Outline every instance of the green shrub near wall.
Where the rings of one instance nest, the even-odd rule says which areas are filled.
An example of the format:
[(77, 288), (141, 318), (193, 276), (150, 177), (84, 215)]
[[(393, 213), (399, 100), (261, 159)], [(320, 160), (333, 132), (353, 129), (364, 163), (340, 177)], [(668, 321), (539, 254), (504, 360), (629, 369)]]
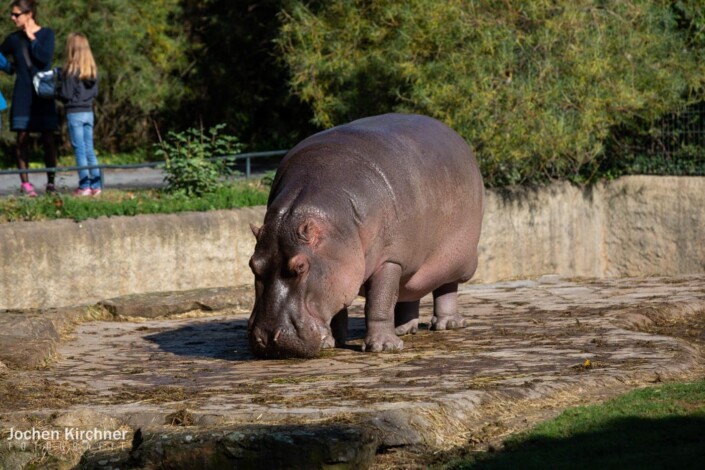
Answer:
[(292, 1), (284, 16), (279, 46), (292, 74), (291, 84), (296, 93), (313, 106), (317, 125), (330, 126), (363, 116), (389, 111), (416, 112), (436, 117), (455, 128), (475, 147), (487, 182), (493, 185), (540, 181), (553, 178), (589, 178), (596, 170), (615, 129), (632, 127), (638, 122), (648, 128), (657, 118), (701, 97), (704, 77), (702, 2), (531, 0), (504, 2), (482, 1), (384, 0), (373, 2), (331, 0), (326, 2)]

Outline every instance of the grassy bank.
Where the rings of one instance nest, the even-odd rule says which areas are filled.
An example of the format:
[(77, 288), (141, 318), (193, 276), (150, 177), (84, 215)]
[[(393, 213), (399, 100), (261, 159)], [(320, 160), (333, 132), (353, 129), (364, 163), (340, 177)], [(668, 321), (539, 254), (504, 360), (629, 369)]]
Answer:
[(478, 453), (443, 467), (449, 469), (619, 469), (628, 468), (653, 469), (676, 468), (680, 469), (701, 468), (705, 465), (705, 380), (692, 383), (672, 384), (637, 390), (599, 405), (580, 407), (567, 410), (558, 417), (506, 441), (504, 451), (492, 453)]
[(104, 216), (132, 216), (140, 214), (173, 213), (189, 211), (201, 211), (227, 209), (266, 204), (269, 188), (258, 181), (241, 181), (228, 185), (224, 185), (213, 192), (199, 197), (188, 197), (177, 194), (171, 194), (158, 190), (129, 191), (105, 190), (99, 197), (76, 197), (63, 193), (35, 198), (11, 197), (0, 199), (0, 223), (19, 221), (33, 221), (59, 219), (72, 219), (77, 221)]

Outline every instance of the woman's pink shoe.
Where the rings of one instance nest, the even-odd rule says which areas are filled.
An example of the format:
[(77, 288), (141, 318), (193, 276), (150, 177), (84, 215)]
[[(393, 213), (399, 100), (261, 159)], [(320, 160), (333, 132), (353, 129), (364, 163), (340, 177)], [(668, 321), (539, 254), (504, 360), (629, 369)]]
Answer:
[(22, 193), (29, 197), (34, 197), (38, 196), (33, 186), (30, 182), (25, 182), (21, 184), (21, 189)]

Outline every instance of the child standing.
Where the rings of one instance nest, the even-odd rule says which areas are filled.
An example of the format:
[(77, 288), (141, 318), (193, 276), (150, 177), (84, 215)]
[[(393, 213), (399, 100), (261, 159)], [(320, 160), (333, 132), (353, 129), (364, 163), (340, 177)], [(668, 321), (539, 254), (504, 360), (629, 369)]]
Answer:
[[(69, 137), (74, 150), (77, 166), (98, 165), (93, 144), (93, 130), (94, 124), (93, 101), (98, 92), (98, 80), (97, 67), (86, 36), (80, 33), (70, 33), (67, 38), (66, 47), (66, 64), (62, 71), (60, 85), (57, 91), (57, 98), (64, 103), (67, 117)], [(101, 192), (101, 184), (100, 169), (95, 168), (88, 170), (79, 170), (79, 187), (72, 192), (74, 196), (98, 196)]]

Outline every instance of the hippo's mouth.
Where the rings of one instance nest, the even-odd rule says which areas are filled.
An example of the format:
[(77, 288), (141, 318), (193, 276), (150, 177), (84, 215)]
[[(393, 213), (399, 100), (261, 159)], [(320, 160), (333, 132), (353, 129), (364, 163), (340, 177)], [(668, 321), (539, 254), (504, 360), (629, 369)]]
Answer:
[(280, 330), (274, 332), (273, 341), (276, 337), (276, 341), (270, 344), (266, 344), (260, 341), (250, 341), (252, 350), (256, 357), (271, 359), (310, 358), (316, 357), (320, 353), (323, 340), (318, 334), (318, 340), (314, 342), (309, 339), (303, 339), (289, 330)]
[(322, 322), (315, 317), (303, 318), (285, 325), (281, 325), (271, 330), (265, 328), (255, 327), (250, 333), (250, 343), (252, 351), (257, 357), (273, 359), (298, 358), (312, 358), (318, 355), (326, 341), (332, 341), (330, 329)]

